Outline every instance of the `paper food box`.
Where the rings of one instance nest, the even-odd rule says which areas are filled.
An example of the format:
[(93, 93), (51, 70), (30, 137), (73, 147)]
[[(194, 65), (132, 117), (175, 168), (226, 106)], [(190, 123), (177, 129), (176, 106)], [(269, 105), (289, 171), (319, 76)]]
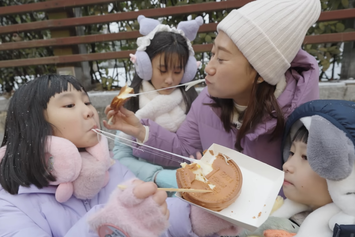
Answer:
[[(234, 150), (213, 143), (208, 150), (213, 150), (214, 155), (223, 154), (234, 160), (234, 161), (239, 167), (242, 173), (243, 181), (241, 192), (239, 196), (234, 203), (219, 212), (213, 211), (190, 202), (182, 198), (180, 193), (176, 193), (175, 195), (184, 201), (201, 208), (233, 224), (247, 229), (253, 231), (266, 221), (269, 216), (276, 199), (282, 186), (284, 179), (284, 172), (271, 166), (257, 160)], [(209, 152), (206, 152), (201, 160), (210, 161), (214, 156)]]

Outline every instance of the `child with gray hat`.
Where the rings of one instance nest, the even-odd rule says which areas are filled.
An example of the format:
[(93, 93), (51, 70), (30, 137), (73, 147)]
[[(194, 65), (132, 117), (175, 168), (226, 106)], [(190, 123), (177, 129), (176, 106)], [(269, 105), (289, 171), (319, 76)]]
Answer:
[[(261, 229), (256, 232), (260, 235), (260, 230), (271, 229), (276, 227), (277, 231), (265, 231), (264, 236), (275, 237), (282, 232), (284, 237), (293, 236), (295, 232), (297, 237), (349, 237), (355, 235), (355, 153), (354, 149), (355, 139), (355, 103), (350, 101), (332, 100), (315, 100), (304, 104), (297, 108), (290, 116), (286, 124), (283, 142), (283, 152), (285, 179), (283, 186), (283, 191), (286, 197), (283, 205), (273, 213), (271, 218), (265, 222)], [(283, 226), (276, 226), (275, 222), (284, 222)], [(293, 223), (287, 223), (284, 219), (290, 219)], [(240, 236), (249, 236), (254, 234), (245, 234)]]

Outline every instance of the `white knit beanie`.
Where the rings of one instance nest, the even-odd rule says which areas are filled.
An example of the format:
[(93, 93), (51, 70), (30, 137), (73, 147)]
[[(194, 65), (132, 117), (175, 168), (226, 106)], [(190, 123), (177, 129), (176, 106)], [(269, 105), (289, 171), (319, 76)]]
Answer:
[(249, 3), (242, 7), (229, 13), (217, 26), (217, 30), (225, 32), (232, 40), (254, 68), (265, 81), (272, 85), (283, 84), (276, 87), (283, 87), (282, 91), (286, 85), (285, 73), (301, 47), (307, 31), (318, 19), (321, 11), (321, 7), (320, 0), (258, 0)]

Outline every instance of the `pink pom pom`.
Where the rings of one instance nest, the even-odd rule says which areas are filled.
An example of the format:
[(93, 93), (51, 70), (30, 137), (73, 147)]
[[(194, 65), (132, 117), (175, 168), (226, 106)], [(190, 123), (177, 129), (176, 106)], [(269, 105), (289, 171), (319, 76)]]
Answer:
[(68, 182), (69, 183), (63, 183), (59, 184), (57, 189), (55, 195), (56, 200), (61, 203), (66, 202), (73, 194), (74, 188), (72, 183)]

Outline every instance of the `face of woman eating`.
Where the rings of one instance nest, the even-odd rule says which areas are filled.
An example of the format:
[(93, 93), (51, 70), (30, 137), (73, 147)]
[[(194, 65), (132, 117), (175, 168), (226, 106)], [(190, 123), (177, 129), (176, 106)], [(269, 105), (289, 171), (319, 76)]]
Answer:
[(205, 69), (206, 74), (206, 82), (209, 94), (213, 97), (228, 99), (233, 99), (236, 104), (243, 105), (248, 105), (248, 102), (250, 95), (257, 73), (255, 69), (253, 68), (245, 57), (225, 32), (220, 31), (215, 39), (211, 53), (211, 58)]

